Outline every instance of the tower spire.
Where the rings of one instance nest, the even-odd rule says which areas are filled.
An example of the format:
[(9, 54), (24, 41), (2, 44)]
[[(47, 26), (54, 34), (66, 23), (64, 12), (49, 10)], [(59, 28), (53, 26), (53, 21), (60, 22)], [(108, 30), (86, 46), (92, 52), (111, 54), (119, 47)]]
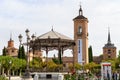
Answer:
[(10, 41), (12, 41), (12, 33), (10, 33)]
[(52, 32), (53, 30), (53, 25), (51, 30)]
[(110, 32), (110, 28), (108, 26), (108, 43), (111, 43)]
[(82, 7), (80, 3), (79, 15), (83, 15)]

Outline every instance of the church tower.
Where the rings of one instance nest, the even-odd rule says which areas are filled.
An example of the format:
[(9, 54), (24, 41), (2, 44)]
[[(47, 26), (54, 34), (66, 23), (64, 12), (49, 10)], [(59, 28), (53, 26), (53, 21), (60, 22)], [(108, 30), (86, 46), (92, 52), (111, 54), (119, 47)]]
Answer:
[(8, 47), (14, 47), (14, 42), (10, 36), (10, 40), (8, 42)]
[(80, 5), (79, 14), (79, 15), (73, 19), (74, 23), (74, 38), (76, 45), (74, 48), (74, 61), (80, 63), (81, 64), (82, 63), (86, 63), (84, 64), (88, 63), (88, 59), (89, 61), (88, 56), (88, 19), (87, 18), (83, 16), (83, 11), (81, 6)]
[(14, 57), (17, 57), (18, 55), (18, 49), (14, 47), (14, 41), (12, 40), (12, 36), (11, 34), (10, 39), (8, 42), (8, 45), (6, 49), (6, 55)]
[(103, 48), (103, 60), (115, 59), (116, 57), (116, 46), (115, 48), (114, 44), (111, 43), (110, 32), (109, 30), (108, 33), (108, 40), (106, 45), (105, 43), (105, 46)]

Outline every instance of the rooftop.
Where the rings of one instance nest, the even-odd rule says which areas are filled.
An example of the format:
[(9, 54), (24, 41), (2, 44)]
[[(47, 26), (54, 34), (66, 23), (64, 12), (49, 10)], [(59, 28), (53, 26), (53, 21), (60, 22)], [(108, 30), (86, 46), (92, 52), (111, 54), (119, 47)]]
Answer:
[(46, 33), (41, 35), (42, 36), (37, 37), (40, 39), (49, 39), (47, 38), (55, 39), (59, 39), (60, 38), (61, 39), (72, 40), (72, 39), (62, 34), (57, 32), (52, 29), (52, 30)]

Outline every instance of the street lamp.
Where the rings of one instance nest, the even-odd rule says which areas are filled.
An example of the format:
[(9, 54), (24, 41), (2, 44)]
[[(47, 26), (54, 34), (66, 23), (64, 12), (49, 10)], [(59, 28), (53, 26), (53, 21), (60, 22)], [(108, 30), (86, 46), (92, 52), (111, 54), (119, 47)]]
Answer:
[(21, 34), (17, 37), (19, 38), (20, 45), (21, 47), (22, 38), (23, 36)]
[(9, 72), (9, 80), (11, 80), (11, 67), (12, 61), (10, 59), (9, 63), (10, 67)]
[(30, 37), (32, 37), (32, 41), (35, 41), (36, 37), (34, 34)]
[(27, 70), (29, 75), (29, 53), (28, 49), (29, 45), (28, 45), (30, 40), (29, 33), (30, 32), (27, 28), (26, 30), (25, 33), (26, 31), (27, 41)]
[[(27, 50), (27, 56), (26, 54), (27, 58), (26, 62), (27, 60), (26, 67), (27, 65), (24, 77), (27, 78), (31, 78), (29, 70), (29, 52), (28, 48), (29, 50), (30, 37), (29, 32), (30, 32), (27, 28), (25, 31), (27, 39), (27, 44), (26, 42)], [(18, 37), (20, 42), (20, 46), (22, 42), (22, 36), (21, 33)], [(32, 35), (32, 39), (35, 40), (35, 35)]]

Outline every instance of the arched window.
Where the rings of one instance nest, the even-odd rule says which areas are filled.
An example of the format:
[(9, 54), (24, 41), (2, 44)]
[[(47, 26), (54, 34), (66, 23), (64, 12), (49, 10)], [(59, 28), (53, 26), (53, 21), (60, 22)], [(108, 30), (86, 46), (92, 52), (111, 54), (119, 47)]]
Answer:
[(82, 33), (82, 28), (83, 27), (79, 26), (78, 31), (79, 35), (80, 34)]

